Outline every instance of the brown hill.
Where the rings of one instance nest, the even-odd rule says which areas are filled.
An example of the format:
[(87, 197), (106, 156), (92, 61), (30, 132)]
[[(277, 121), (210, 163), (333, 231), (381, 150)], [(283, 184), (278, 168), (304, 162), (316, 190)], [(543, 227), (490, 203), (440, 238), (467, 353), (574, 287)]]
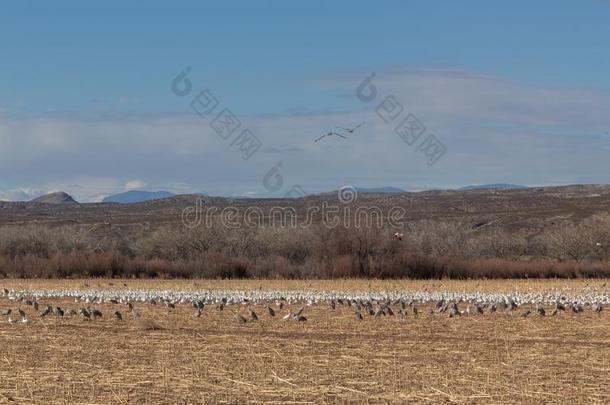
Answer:
[(64, 192), (60, 191), (61, 192), (56, 192), (45, 195), (32, 200), (30, 201), (34, 203), (53, 204), (77, 204), (77, 201), (73, 199), (70, 195)]

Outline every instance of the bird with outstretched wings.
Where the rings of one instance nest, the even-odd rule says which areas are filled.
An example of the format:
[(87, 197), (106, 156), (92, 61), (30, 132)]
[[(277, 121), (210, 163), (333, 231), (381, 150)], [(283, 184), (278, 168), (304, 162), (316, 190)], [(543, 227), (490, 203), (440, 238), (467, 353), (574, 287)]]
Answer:
[(359, 128), (365, 124), (365, 122), (363, 122), (352, 128), (338, 127), (336, 128), (339, 128), (351, 134), (353, 134), (355, 130)]
[(314, 140), (314, 142), (317, 142), (327, 137), (332, 136), (338, 136), (344, 139), (346, 139), (346, 137), (344, 135), (337, 133), (333, 131), (331, 131), (327, 133)]

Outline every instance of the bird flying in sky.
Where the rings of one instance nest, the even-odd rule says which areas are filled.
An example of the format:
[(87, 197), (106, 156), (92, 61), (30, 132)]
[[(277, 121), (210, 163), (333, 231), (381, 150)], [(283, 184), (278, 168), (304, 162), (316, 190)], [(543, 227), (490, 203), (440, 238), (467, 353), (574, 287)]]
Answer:
[(314, 142), (317, 142), (321, 140), (326, 137), (333, 136), (338, 136), (345, 139), (347, 138), (345, 136), (340, 134), (333, 131), (331, 131), (327, 133), (314, 140)]
[(336, 128), (339, 128), (351, 134), (353, 134), (355, 130), (359, 128), (365, 124), (365, 122), (363, 122), (352, 128), (338, 127)]

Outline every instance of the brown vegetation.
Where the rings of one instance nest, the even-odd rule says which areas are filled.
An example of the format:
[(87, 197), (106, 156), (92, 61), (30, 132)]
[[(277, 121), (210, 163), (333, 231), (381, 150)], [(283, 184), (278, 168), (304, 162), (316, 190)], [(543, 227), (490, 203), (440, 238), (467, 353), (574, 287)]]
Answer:
[(610, 215), (595, 215), (576, 223), (563, 220), (535, 235), (524, 236), (517, 232), (456, 222), (420, 221), (404, 224), (402, 241), (392, 237), (394, 229), (360, 228), (339, 226), (331, 229), (318, 224), (308, 228), (288, 227), (226, 228), (217, 223), (192, 229), (179, 225), (165, 225), (154, 230), (128, 234), (119, 232), (110, 235), (82, 226), (55, 226), (29, 225), (0, 227), (0, 275), (7, 277), (152, 277), (175, 278), (337, 278), (354, 277), (377, 278), (451, 278), (604, 277), (610, 274)]

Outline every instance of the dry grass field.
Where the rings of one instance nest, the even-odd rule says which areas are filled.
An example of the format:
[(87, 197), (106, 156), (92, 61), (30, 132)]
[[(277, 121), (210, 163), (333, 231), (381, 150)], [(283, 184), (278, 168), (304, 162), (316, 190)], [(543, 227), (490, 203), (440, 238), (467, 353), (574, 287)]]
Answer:
[[(142, 318), (155, 321), (162, 330), (145, 330), (127, 314), (125, 304), (95, 304), (105, 315), (99, 320), (83, 321), (81, 317), (34, 316), (31, 307), (0, 297), (0, 309), (22, 307), (32, 322), (9, 324), (5, 315), (0, 320), (0, 403), (124, 404), (129, 403), (377, 403), (424, 402), (439, 403), (606, 403), (610, 402), (610, 309), (595, 314), (588, 310), (579, 315), (565, 312), (555, 316), (521, 318), (518, 311), (449, 318), (444, 314), (429, 314), (423, 304), (417, 317), (410, 314), (403, 322), (395, 315), (356, 321), (352, 307), (339, 306), (333, 311), (324, 303), (305, 307), (306, 322), (282, 321), (286, 307), (271, 318), (260, 305), (249, 305), (259, 314), (259, 321), (238, 324), (233, 315), (247, 312), (246, 305), (229, 305), (221, 312), (209, 304), (198, 319), (191, 305), (176, 305), (175, 310), (159, 304), (133, 303)], [(0, 287), (15, 289), (67, 288), (194, 289), (291, 289), (361, 291), (380, 290), (475, 291), (606, 291), (606, 280), (584, 281), (397, 281), (339, 280), (335, 281), (95, 280), (1, 280)], [(77, 309), (87, 304), (64, 298), (40, 300), (41, 304)], [(118, 308), (125, 318), (119, 323), (109, 316)], [(302, 305), (294, 303), (289, 308), (295, 309)]]

